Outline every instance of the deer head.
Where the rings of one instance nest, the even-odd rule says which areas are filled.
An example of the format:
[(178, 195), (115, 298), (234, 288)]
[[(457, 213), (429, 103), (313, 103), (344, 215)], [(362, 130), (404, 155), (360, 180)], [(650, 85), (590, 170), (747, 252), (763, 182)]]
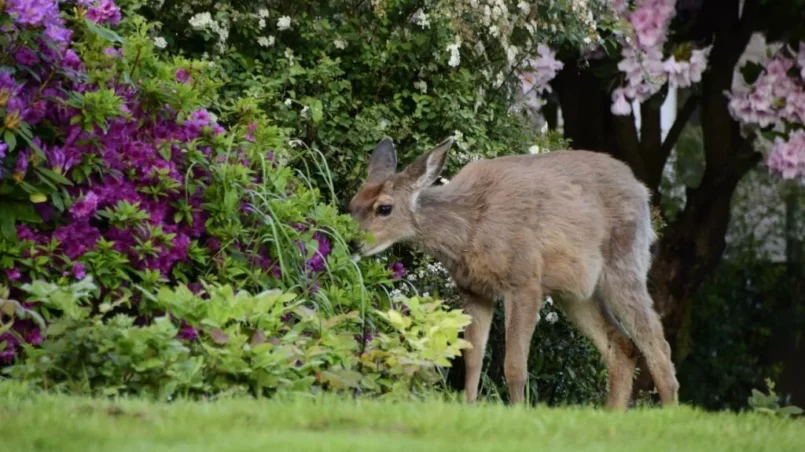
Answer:
[(376, 147), (370, 157), (367, 180), (352, 199), (349, 206), (350, 213), (363, 230), (370, 232), (374, 239), (371, 243), (367, 242), (356, 244), (357, 257), (380, 253), (395, 243), (414, 239), (416, 232), (415, 213), (420, 192), (434, 183), (440, 175), (446, 160), (446, 155), (453, 142), (452, 138), (443, 141), (401, 171), (396, 173), (397, 159), (393, 143), (390, 138), (384, 138)]

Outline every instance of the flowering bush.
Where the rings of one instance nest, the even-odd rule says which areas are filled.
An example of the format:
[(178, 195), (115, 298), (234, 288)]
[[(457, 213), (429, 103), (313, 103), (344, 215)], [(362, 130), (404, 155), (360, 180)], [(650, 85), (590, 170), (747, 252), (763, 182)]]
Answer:
[(747, 131), (755, 137), (756, 147), (767, 153), (766, 163), (770, 170), (786, 179), (805, 179), (805, 42), (800, 42), (798, 50), (787, 45), (776, 44), (765, 46), (766, 56), (759, 61), (747, 60), (741, 69), (742, 79), (729, 95), (730, 101), (729, 106), (731, 115), (744, 126)]
[[(118, 328), (141, 336), (158, 354), (167, 353), (184, 365), (198, 356), (178, 349), (176, 340), (220, 340), (220, 334), (208, 328), (213, 311), (178, 309), (164, 298), (181, 297), (198, 308), (199, 299), (213, 299), (203, 284), (227, 285), (241, 291), (282, 290), (325, 321), (358, 311), (359, 326), (348, 322), (355, 347), (333, 349), (333, 354), (355, 352), (347, 361), (361, 360), (371, 336), (387, 338), (381, 344), (407, 340), (382, 314), (390, 306), (379, 287), (390, 282), (391, 270), (369, 261), (357, 267), (349, 258), (346, 242), (358, 232), (350, 219), (322, 200), (309, 175), (283, 164), (291, 159), (286, 131), (270, 125), (265, 114), (246, 98), (218, 108), (222, 123), (206, 107), (217, 99), (219, 82), (210, 63), (179, 57), (161, 59), (150, 28), (138, 15), (125, 18), (112, 0), (70, 2), (61, 12), (58, 0), (32, 2), (6, 1), (0, 9), (0, 27), (7, 32), (0, 36), (0, 138), (0, 233), (0, 285), (4, 307), (34, 289), (34, 306), (15, 301), (13, 312), (4, 310), (0, 332), (0, 360), (24, 359), (28, 368), (21, 374), (47, 385), (52, 372), (71, 373), (70, 367), (87, 364), (69, 354), (57, 367), (41, 367), (59, 351), (79, 346), (100, 347), (102, 361), (126, 351), (145, 359), (152, 352), (115, 349), (130, 346)], [(411, 360), (411, 366), (433, 370), (433, 364), (453, 355), (462, 321), (452, 311), (453, 327), (440, 335), (436, 348), (424, 347), (431, 354)], [(78, 294), (72, 302), (46, 303), (47, 294), (91, 276), (94, 285), (89, 312), (78, 315)], [(126, 381), (128, 368), (122, 366), (93, 384), (126, 390), (145, 390), (148, 385)], [(422, 304), (432, 312), (409, 325), (417, 329), (447, 313), (438, 305)], [(164, 296), (159, 304), (150, 301), (148, 294), (165, 294), (166, 284), (184, 283), (187, 289)], [(364, 388), (385, 391), (396, 384), (380, 382), (383, 366)], [(154, 360), (138, 364), (133, 354), (129, 363), (139, 372), (155, 368)], [(305, 311), (288, 309), (286, 322), (302, 322)], [(309, 341), (295, 345), (303, 355), (318, 344)], [(405, 375), (420, 380), (423, 374), (405, 365)], [(125, 38), (109, 27), (125, 23)], [(391, 358), (404, 361), (403, 356), (389, 350)], [(33, 322), (40, 311), (45, 321)], [(109, 352), (107, 340), (117, 343)]]
[(401, 160), (409, 160), (430, 145), (451, 134), (457, 138), (457, 151), (447, 164), (449, 172), (476, 158), (523, 152), (538, 142), (543, 149), (565, 144), (554, 135), (546, 139), (513, 104), (521, 85), (515, 73), (528, 68), (541, 80), (558, 68), (549, 47), (561, 43), (580, 47), (599, 40), (597, 29), (609, 26), (606, 20), (591, 28), (593, 12), (604, 11), (604, 1), (592, 1), (581, 10), (576, 1), (520, 2), (507, 0), (422, 2), (402, 0), (380, 2), (315, 0), (303, 3), (198, 0), (191, 4), (127, 0), (120, 3), (159, 23), (152, 37), (172, 53), (196, 56), (214, 62), (228, 76), (221, 103), (226, 106), (229, 97), (250, 96), (275, 121), (307, 146), (323, 153), (334, 176), (336, 196), (344, 200), (360, 181), (365, 172), (368, 153), (385, 134), (394, 138)]
[[(512, 153), (539, 152), (567, 146), (556, 134), (542, 134), (532, 113), (543, 104), (535, 94), (548, 95), (550, 81), (562, 67), (553, 49), (562, 45), (580, 49), (603, 42), (602, 33), (616, 29), (616, 21), (605, 0), (532, 2), (504, 0), (418, 2), (409, 0), (377, 2), (353, 1), (258, 2), (197, 0), (191, 3), (122, 0), (120, 6), (154, 20), (153, 42), (172, 54), (192, 56), (215, 64), (226, 81), (212, 109), (217, 112), (243, 110), (231, 100), (247, 96), (273, 123), (290, 132), (292, 149), (276, 158), (304, 172), (316, 186), (342, 203), (349, 199), (364, 178), (369, 152), (385, 134), (394, 138), (401, 161), (410, 160), (428, 146), (453, 134), (458, 148), (448, 161), (448, 174), (474, 159)], [(432, 261), (397, 251), (405, 269), (392, 257), (381, 264), (393, 270), (398, 282), (388, 295), (399, 303), (415, 293), (454, 300), (456, 294), (447, 277)], [(579, 335), (556, 338), (557, 353), (544, 353), (545, 347), (535, 347), (533, 360), (546, 359), (543, 369), (557, 370), (570, 361), (569, 370), (584, 372), (589, 362), (599, 366), (598, 357)], [(557, 377), (545, 372), (537, 377), (543, 394), (561, 386)], [(324, 157), (328, 170), (309, 170), (307, 162)], [(503, 385), (501, 366), (491, 373), (495, 385)], [(541, 344), (558, 329), (542, 330), (537, 341)], [(583, 384), (592, 387), (600, 381), (597, 372)], [(567, 396), (558, 389), (556, 401), (585, 398)], [(564, 333), (570, 329), (563, 317), (558, 317)], [(572, 355), (572, 360), (558, 360)]]

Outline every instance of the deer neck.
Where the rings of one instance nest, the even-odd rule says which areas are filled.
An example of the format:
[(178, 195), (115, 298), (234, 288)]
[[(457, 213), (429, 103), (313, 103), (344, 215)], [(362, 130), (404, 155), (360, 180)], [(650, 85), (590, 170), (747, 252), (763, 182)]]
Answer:
[(467, 200), (452, 191), (446, 186), (424, 188), (415, 201), (414, 212), (416, 234), (414, 240), (419, 248), (423, 251), (432, 255), (447, 265), (452, 262), (458, 262), (467, 246), (470, 232), (470, 219), (471, 209)]

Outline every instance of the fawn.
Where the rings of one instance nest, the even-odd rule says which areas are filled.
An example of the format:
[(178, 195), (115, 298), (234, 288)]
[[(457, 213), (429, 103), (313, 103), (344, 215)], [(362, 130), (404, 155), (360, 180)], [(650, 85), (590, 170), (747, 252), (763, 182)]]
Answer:
[(387, 137), (376, 146), (369, 160), (368, 178), (349, 203), (350, 215), (375, 238), (357, 245), (357, 257), (377, 254), (397, 242), (410, 243), (443, 263), (457, 286), (466, 311), (473, 319), (464, 336), (473, 347), (465, 350), (465, 397), (468, 402), (476, 401), (495, 297), (503, 296), (505, 315), (505, 348), (504, 373), (512, 404), (523, 403), (530, 343), (538, 321), (543, 295), (551, 295), (570, 320), (599, 349), (608, 369), (607, 409), (626, 410), (630, 401), (638, 349), (643, 354), (664, 406), (678, 404), (678, 384), (668, 342), (646, 286), (651, 260), (650, 247), (656, 239), (650, 216), (649, 192), (627, 165), (603, 153), (576, 150), (556, 151), (544, 154), (508, 156), (468, 163), (445, 185), (434, 185), (442, 170), (453, 139), (446, 140), (399, 172), (393, 142)]

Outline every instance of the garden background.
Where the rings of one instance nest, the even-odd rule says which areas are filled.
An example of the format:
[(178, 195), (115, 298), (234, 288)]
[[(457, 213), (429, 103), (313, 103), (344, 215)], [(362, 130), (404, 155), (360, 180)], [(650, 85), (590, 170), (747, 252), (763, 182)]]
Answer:
[[(451, 135), (457, 140), (443, 182), (470, 160), (572, 148), (607, 152), (628, 163), (653, 194), (658, 234), (651, 288), (673, 349), (681, 386), (680, 401), (710, 409), (746, 409), (751, 391), (772, 381), (783, 402), (805, 406), (805, 292), (803, 288), (803, 179), (805, 175), (805, 49), (802, 39), (805, 5), (802, 1), (605, 0), (512, 1), (508, 0), (182, 1), (158, 0), (0, 0), (0, 365), (4, 376), (46, 389), (93, 395), (138, 394), (164, 399), (232, 394), (270, 396), (279, 392), (338, 391), (387, 397), (409, 397), (462, 388), (461, 332), (468, 323), (443, 266), (408, 249), (396, 246), (384, 257), (353, 262), (346, 244), (360, 233), (346, 213), (346, 203), (364, 179), (369, 152), (384, 135), (393, 138), (403, 163)], [(547, 404), (600, 404), (605, 396), (605, 368), (595, 350), (548, 301), (529, 357), (529, 399)], [(488, 399), (504, 399), (502, 311), (496, 313), (481, 392)], [(639, 373), (636, 400), (652, 403), (651, 384)]]

